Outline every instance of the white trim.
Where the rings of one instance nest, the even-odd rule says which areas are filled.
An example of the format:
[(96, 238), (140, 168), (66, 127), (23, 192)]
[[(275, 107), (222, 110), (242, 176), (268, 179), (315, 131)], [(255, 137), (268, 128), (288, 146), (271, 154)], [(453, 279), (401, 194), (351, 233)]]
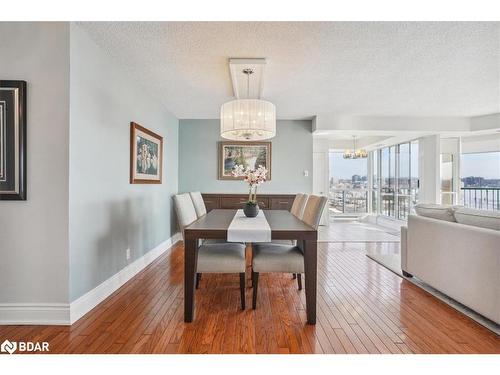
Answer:
[(46, 303), (42, 304), (30, 303), (2, 303), (0, 306), (0, 325), (69, 325), (70, 311), (69, 304), (55, 303)]
[(182, 239), (180, 233), (176, 233), (170, 238), (163, 242), (140, 258), (139, 258), (99, 285), (74, 301), (70, 305), (70, 324), (74, 323), (90, 311), (109, 296), (146, 267), (161, 255), (172, 248), (173, 245)]
[(95, 307), (160, 256), (172, 248), (172, 246), (182, 239), (181, 234), (177, 233), (170, 238), (160, 244), (132, 263), (127, 266), (111, 277), (70, 304), (58, 303), (4, 303), (0, 304), (0, 325), (70, 325), (74, 323)]

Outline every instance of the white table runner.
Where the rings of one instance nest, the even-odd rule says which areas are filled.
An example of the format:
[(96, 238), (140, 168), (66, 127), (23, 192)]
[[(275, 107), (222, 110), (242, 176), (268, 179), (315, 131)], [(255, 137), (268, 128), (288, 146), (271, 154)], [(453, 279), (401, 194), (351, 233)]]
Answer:
[(261, 209), (255, 218), (248, 218), (240, 208), (236, 213), (227, 231), (227, 242), (271, 242), (271, 229), (263, 212)]

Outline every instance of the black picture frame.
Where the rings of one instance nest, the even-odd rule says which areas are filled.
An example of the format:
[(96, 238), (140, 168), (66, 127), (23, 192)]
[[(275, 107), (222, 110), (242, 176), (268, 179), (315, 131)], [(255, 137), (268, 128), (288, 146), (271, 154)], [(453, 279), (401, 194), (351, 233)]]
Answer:
[[(27, 200), (27, 92), (27, 82), (16, 80), (0, 80), (0, 104), (4, 104), (0, 109), (0, 116), (4, 116), (1, 123), (3, 126), (3, 137), (0, 137), (0, 152), (4, 153), (2, 160), (5, 165), (3, 171), (7, 170), (7, 163), (15, 163), (13, 168), (11, 164), (8, 168), (13, 173), (8, 173), (2, 174), (2, 182), (6, 185), (11, 186), (14, 180), (14, 189), (10, 188), (6, 190), (5, 186), (0, 185), (0, 200)], [(2, 100), (10, 96), (14, 99), (12, 100)], [(9, 114), (8, 118), (5, 114)]]

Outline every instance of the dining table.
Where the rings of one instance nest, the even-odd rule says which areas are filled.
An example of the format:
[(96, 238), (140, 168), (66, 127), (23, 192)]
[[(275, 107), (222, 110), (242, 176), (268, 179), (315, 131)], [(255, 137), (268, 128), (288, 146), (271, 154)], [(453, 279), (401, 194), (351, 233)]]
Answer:
[[(284, 210), (264, 210), (264, 214), (270, 227), (272, 240), (297, 240), (297, 245), (301, 246), (304, 256), (304, 269), (307, 324), (316, 325), (317, 272), (317, 230), (308, 225), (288, 211)], [(237, 209), (214, 209), (184, 228), (184, 246), (185, 250), (184, 265), (184, 322), (190, 322), (194, 321), (195, 293), (195, 284), (197, 264), (197, 250), (200, 239), (220, 239), (227, 240), (228, 229), (236, 213)]]

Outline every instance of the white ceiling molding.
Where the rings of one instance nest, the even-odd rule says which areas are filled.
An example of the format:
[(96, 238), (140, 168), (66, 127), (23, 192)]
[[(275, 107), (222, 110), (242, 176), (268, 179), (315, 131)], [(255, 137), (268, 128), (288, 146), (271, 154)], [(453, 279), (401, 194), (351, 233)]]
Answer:
[(349, 131), (353, 132), (358, 131), (363, 131), (396, 132), (407, 131), (432, 132), (436, 133), (442, 131), (471, 131), (471, 123), (470, 118), (464, 117), (412, 117), (390, 116), (341, 116), (333, 114), (326, 114), (324, 115), (317, 115), (314, 123), (315, 127), (313, 130), (315, 134), (326, 134), (338, 131)]
[[(266, 58), (248, 58), (244, 59), (238, 58), (231, 58), (229, 61), (229, 65), (234, 96), (238, 99), (261, 99), (264, 83), (264, 77), (266, 62)], [(253, 71), (250, 77), (242, 71), (249, 69)]]
[(475, 117), (471, 118), (471, 131), (493, 130), (492, 129), (500, 130), (500, 112), (495, 114)]
[(350, 141), (353, 135), (358, 136), (358, 146), (371, 150), (398, 143), (402, 143), (425, 136), (438, 134), (442, 137), (461, 137), (465, 139), (471, 137), (491, 137), (496, 139), (500, 131), (500, 113), (485, 116), (471, 117), (399, 117), (341, 116), (330, 114), (314, 116), (313, 121), (313, 133), (315, 141), (320, 140), (326, 140), (331, 149), (343, 149)]

